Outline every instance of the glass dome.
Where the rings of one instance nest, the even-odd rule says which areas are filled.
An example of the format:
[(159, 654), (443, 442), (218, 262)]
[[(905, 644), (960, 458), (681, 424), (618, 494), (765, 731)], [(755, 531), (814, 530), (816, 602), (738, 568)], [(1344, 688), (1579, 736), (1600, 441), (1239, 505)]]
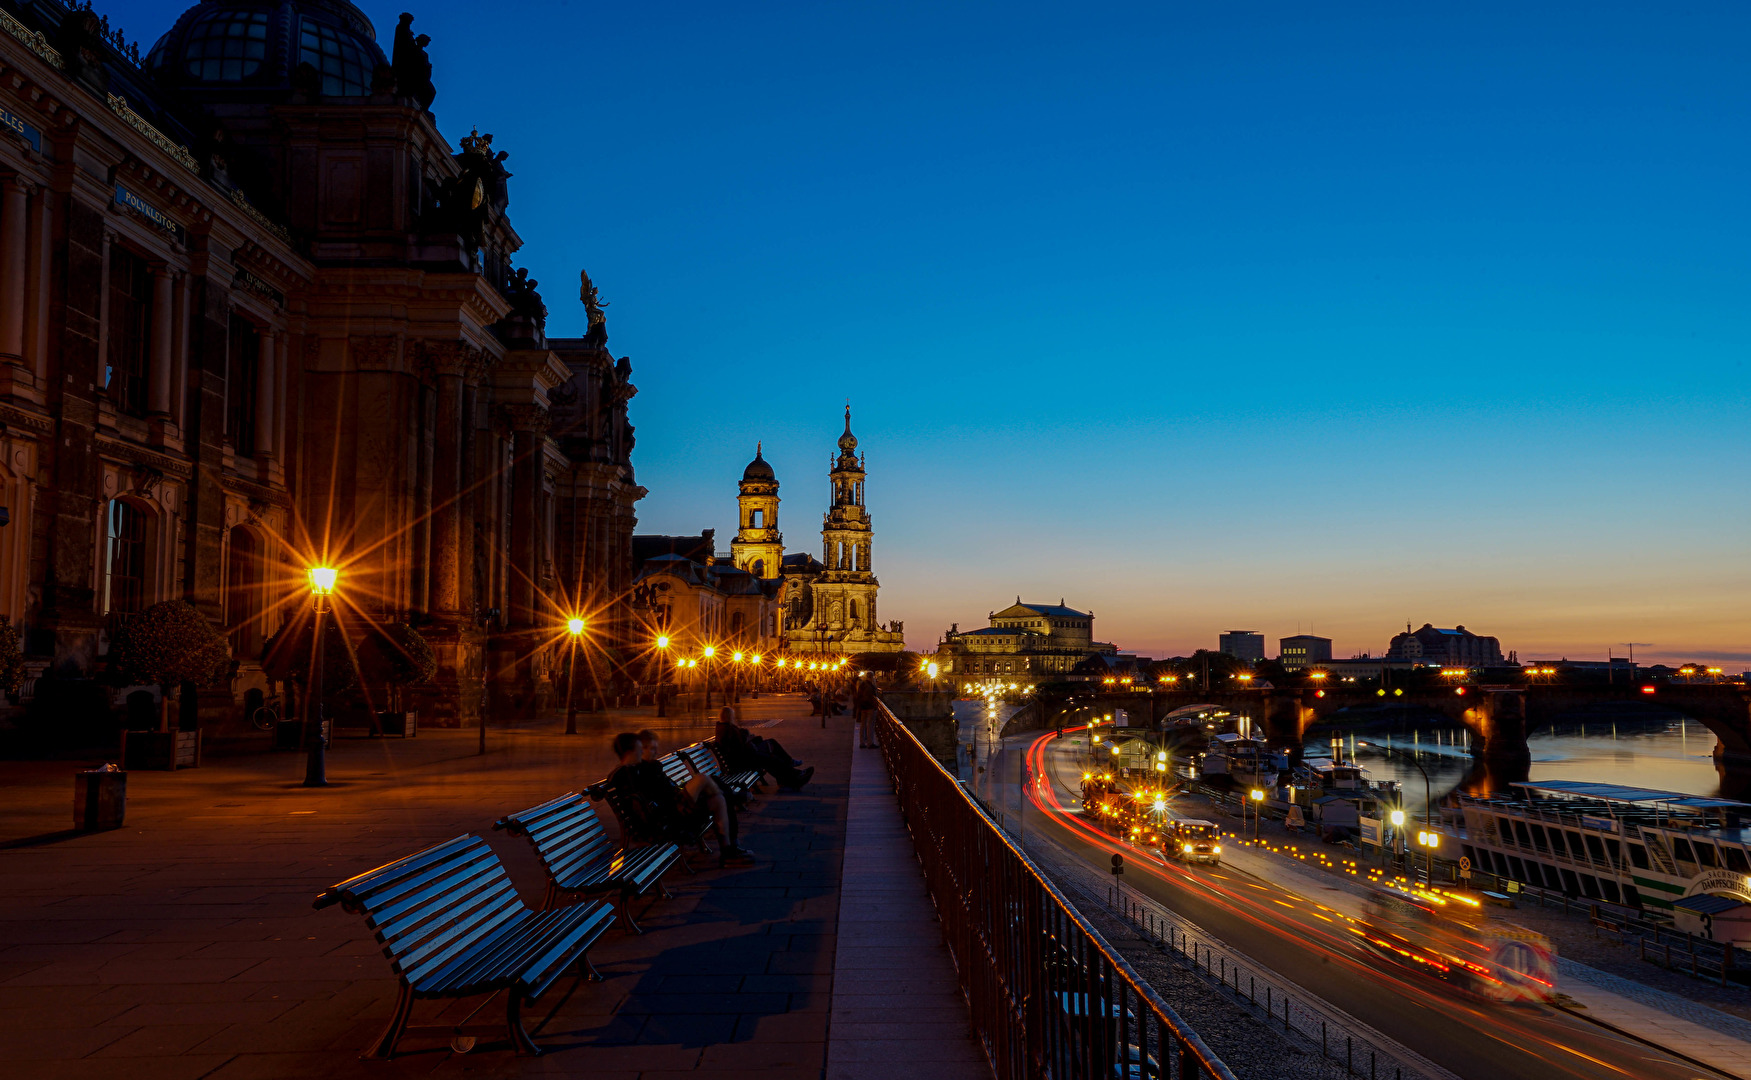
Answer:
[(370, 21), (347, 0), (207, 0), (184, 13), (150, 51), (146, 67), (160, 82), (189, 89), (242, 87), (282, 90), (291, 88), (293, 72), (306, 62), (319, 74), (321, 95), (353, 98), (370, 94), (375, 67), (387, 62)]

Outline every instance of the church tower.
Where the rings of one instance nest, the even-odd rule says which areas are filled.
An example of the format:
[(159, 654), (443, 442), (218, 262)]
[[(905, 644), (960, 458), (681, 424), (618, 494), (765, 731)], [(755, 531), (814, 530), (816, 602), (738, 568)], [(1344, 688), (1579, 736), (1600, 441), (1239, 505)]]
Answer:
[(738, 531), (731, 545), (732, 561), (735, 566), (763, 579), (777, 579), (782, 572), (783, 540), (778, 528), (779, 486), (772, 467), (763, 460), (761, 444), (757, 443), (756, 457), (749, 463), (739, 484), (738, 506), (739, 518)]
[(785, 569), (786, 611), (785, 632), (790, 652), (839, 654), (894, 653), (904, 649), (903, 625), (897, 621), (878, 624), (876, 601), (879, 586), (872, 566), (872, 524), (864, 504), (865, 461), (857, 454), (858, 440), (851, 432), (849, 405), (845, 414), (845, 430), (838, 440), (839, 453), (830, 460), (831, 506), (823, 518), (821, 563), (797, 554)]

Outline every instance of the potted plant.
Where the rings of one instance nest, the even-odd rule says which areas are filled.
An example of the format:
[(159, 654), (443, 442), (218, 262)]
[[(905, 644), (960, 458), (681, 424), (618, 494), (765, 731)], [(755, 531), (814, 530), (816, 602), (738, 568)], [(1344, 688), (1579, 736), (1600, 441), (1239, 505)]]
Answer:
[(436, 675), (438, 665), (435, 651), (414, 626), (406, 622), (395, 622), (379, 628), (372, 638), (368, 655), (373, 675), (389, 687), (388, 708), (379, 715), (383, 734), (412, 737), (417, 734), (418, 711), (406, 709), (406, 687), (428, 682)]
[(191, 700), (197, 688), (212, 684), (226, 672), (231, 658), (227, 639), (195, 607), (181, 600), (158, 603), (127, 620), (110, 646), (109, 660), (112, 677), (125, 685), (159, 685), (161, 697), (158, 731), (124, 733), (122, 750), (125, 767), (174, 769), (200, 764), (200, 731), (192, 731), (171, 730), (170, 713), (179, 697)]

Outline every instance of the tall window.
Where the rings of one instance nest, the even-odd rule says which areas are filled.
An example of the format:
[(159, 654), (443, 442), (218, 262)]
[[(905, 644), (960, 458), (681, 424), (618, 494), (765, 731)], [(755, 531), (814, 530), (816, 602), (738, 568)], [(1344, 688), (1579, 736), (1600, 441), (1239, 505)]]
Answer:
[(107, 375), (106, 383), (112, 401), (118, 410), (136, 416), (145, 416), (148, 404), (147, 377), (152, 336), (153, 280), (150, 267), (146, 261), (118, 244), (111, 247)]
[(226, 572), (226, 620), (235, 655), (252, 658), (259, 653), (260, 628), (257, 616), (260, 576), (258, 543), (252, 533), (240, 526), (231, 530)]
[(103, 609), (105, 614), (129, 615), (143, 610), (147, 602), (147, 515), (138, 507), (121, 499), (111, 500), (107, 526), (108, 554), (103, 595)]
[(256, 451), (255, 413), (256, 409), (258, 357), (261, 346), (260, 336), (252, 322), (233, 311), (230, 316), (229, 328), (227, 382), (227, 401), (225, 432), (236, 453), (241, 456), (252, 456)]

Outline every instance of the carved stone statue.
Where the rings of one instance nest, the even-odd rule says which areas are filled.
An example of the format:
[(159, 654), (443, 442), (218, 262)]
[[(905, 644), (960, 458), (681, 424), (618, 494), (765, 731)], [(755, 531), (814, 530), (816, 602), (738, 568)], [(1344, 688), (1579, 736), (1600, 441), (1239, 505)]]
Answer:
[(405, 12), (400, 15), (400, 20), (394, 35), (392, 62), (400, 92), (415, 100), (422, 109), (429, 110), (435, 98), (435, 87), (432, 80), (432, 65), (426, 50), (431, 38), (425, 34), (415, 35), (410, 27), (415, 16)]
[(591, 280), (586, 270), (580, 270), (580, 299), (586, 309), (588, 320), (588, 326), (584, 340), (587, 347), (605, 348), (607, 339), (607, 334), (605, 322), (605, 308), (609, 303), (601, 300), (597, 289)]

